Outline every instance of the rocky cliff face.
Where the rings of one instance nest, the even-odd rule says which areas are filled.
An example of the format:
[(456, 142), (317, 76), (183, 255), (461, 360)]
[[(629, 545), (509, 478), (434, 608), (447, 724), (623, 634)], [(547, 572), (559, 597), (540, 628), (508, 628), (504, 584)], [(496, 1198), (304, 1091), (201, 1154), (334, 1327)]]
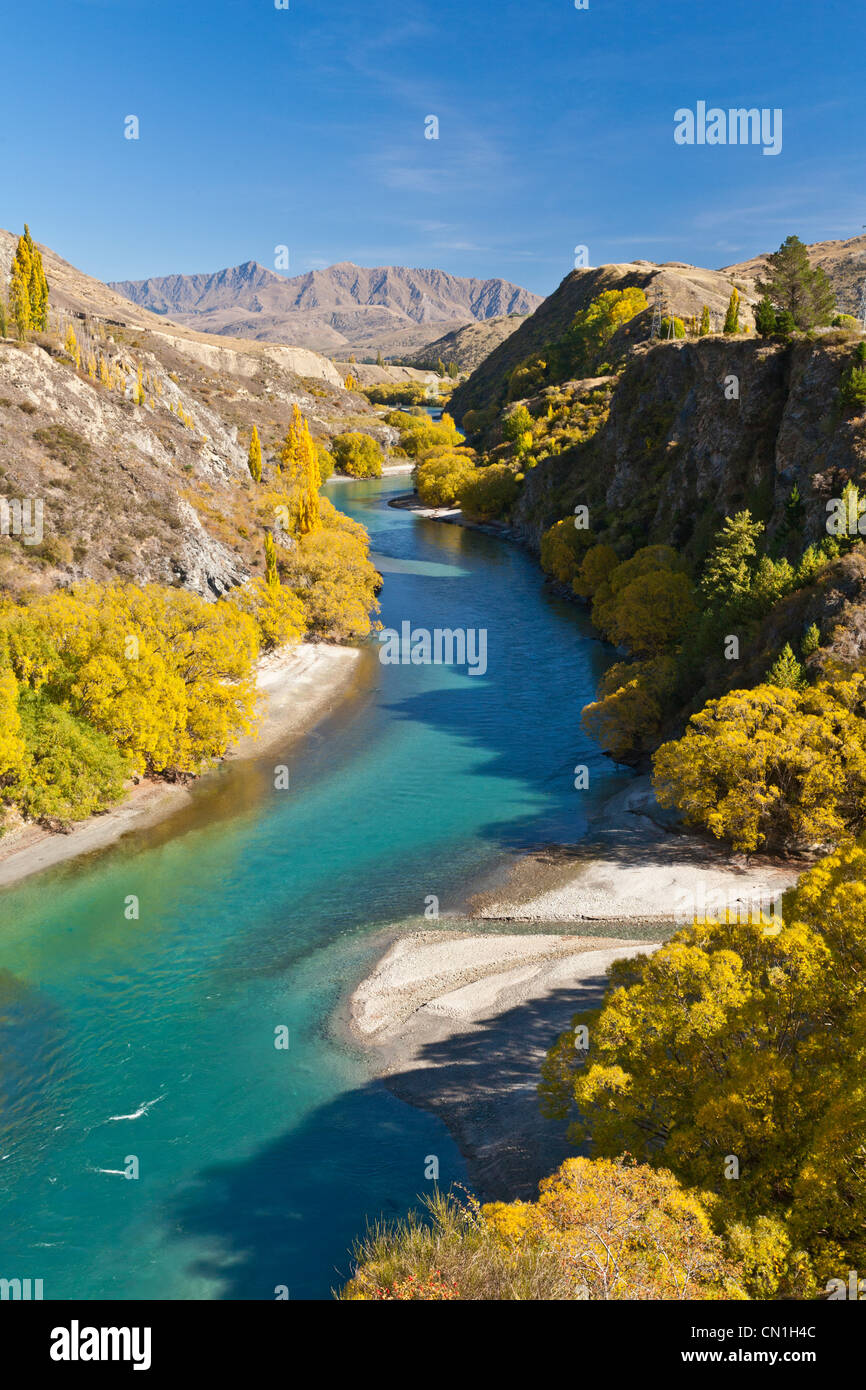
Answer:
[[(393, 434), (358, 393), (347, 393), (334, 364), (309, 350), (205, 336), (138, 308), (43, 248), (50, 289), (50, 332), (26, 343), (0, 338), (0, 498), (8, 507), (40, 504), (42, 535), (23, 535), (0, 509), (0, 589), (18, 595), (86, 579), (180, 584), (210, 598), (262, 571), (262, 535), (275, 519), (262, 511), (267, 488), (253, 488), (246, 460), (252, 426), (256, 424), (264, 449), (266, 477), (273, 476), (272, 455), (287, 431), (295, 404), (303, 411), (315, 436), (323, 440), (346, 429), (363, 428), (386, 442)], [(0, 287), (16, 240), (0, 231)], [(62, 347), (69, 328), (80, 346), (78, 367)]]
[(827, 500), (840, 496), (846, 481), (866, 477), (866, 419), (841, 409), (839, 383), (853, 359), (853, 344), (824, 338), (787, 344), (711, 337), (638, 347), (614, 393), (608, 421), (594, 438), (546, 461), (529, 473), (515, 513), (518, 530), (529, 544), (536, 547), (545, 528), (583, 503), (600, 513), (618, 536), (636, 546), (654, 542), (671, 543), (700, 559), (724, 516), (746, 507), (766, 524), (771, 538), (781, 524), (795, 483), (802, 499), (804, 544), (826, 535)]

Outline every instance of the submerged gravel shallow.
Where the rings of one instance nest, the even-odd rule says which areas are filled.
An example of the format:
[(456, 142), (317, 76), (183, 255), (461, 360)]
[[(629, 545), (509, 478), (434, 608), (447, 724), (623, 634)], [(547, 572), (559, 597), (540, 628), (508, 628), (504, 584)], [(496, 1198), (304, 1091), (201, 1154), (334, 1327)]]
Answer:
[(570, 1153), (562, 1124), (541, 1117), (536, 1091), (543, 1054), (577, 1011), (596, 1004), (604, 993), (607, 969), (614, 960), (656, 950), (656, 943), (577, 935), (483, 934), (439, 930), (413, 933), (394, 942), (371, 974), (356, 989), (351, 1000), (352, 1030), (357, 1040), (375, 1049), (377, 1069), (394, 1095), (442, 1117), (466, 1159), (473, 1184), (485, 1200), (533, 1197), (537, 1182)]

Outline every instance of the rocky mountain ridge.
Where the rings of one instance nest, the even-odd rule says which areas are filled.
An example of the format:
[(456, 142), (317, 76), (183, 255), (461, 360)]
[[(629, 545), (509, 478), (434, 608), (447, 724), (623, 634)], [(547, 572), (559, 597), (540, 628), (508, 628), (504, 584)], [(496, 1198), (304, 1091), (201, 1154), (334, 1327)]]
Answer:
[(539, 296), (499, 278), (481, 279), (454, 276), (441, 270), (390, 266), (367, 268), (346, 262), (293, 277), (282, 276), (252, 260), (245, 264), (208, 274), (176, 275), (113, 283), (111, 288), (141, 307), (208, 332), (250, 337), (260, 341), (291, 342), (346, 357), (350, 349), (366, 351), (379, 347), (390, 354), (402, 346), (406, 351), (437, 336), (430, 326), (460, 324), (533, 311), (542, 301)]

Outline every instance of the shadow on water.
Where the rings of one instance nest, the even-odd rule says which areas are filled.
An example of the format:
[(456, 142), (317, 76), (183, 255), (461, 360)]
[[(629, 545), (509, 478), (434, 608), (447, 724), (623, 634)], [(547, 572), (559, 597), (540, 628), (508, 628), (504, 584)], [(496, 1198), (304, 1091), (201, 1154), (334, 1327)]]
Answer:
[[(380, 1083), (371, 1081), (319, 1108), (308, 1120), (239, 1162), (208, 1167), (171, 1206), (167, 1217), (177, 1239), (194, 1238), (214, 1253), (196, 1260), (189, 1273), (219, 1283), (218, 1297), (228, 1300), (274, 1300), (278, 1286), (287, 1286), (290, 1298), (321, 1299), (352, 1275), (352, 1246), (365, 1232), (365, 1222), (395, 1221), (410, 1208), (422, 1209), (422, 1196), (435, 1186), (423, 1176), (430, 1155), (438, 1157), (441, 1189), (466, 1181), (466, 1166), (452, 1141), (429, 1116), (405, 1106)], [(371, 1191), (382, 1194), (371, 1203)]]
[[(423, 1175), (430, 1154), (439, 1158), (439, 1189), (468, 1185), (484, 1200), (533, 1199), (540, 1179), (578, 1151), (566, 1141), (566, 1123), (541, 1116), (536, 1091), (541, 1061), (547, 1048), (578, 1011), (597, 1005), (607, 983), (602, 971), (574, 987), (553, 989), (546, 998), (527, 1001), (474, 1027), (419, 1046), (416, 1068), (399, 1068), (383, 1082), (369, 1082), (317, 1109), (306, 1122), (239, 1162), (206, 1168), (171, 1207), (169, 1224), (180, 1240), (191, 1238), (213, 1253), (197, 1260), (190, 1273), (218, 1283), (222, 1299), (273, 1299), (276, 1286), (287, 1285), (292, 1298), (321, 1298), (352, 1274), (351, 1248), (369, 1224), (401, 1218), (410, 1206), (423, 1211), (423, 1195), (434, 1187)], [(438, 1124), (431, 1134), (429, 1115), (442, 1122), (456, 1143), (444, 1139)], [(382, 1192), (378, 1205), (371, 1208), (370, 1190)]]

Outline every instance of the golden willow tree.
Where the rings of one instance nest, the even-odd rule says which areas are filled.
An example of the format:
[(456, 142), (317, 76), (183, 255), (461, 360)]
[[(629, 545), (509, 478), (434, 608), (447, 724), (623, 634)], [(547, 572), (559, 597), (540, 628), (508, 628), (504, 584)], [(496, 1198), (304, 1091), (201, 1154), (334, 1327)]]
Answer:
[(306, 419), (299, 410), (298, 406), (294, 404), (291, 424), (280, 457), (281, 469), (295, 492), (296, 524), (299, 537), (310, 534), (320, 526), (319, 492), (321, 480), (317, 450)]
[(25, 223), (24, 235), (19, 238), (12, 266), (10, 288), (10, 309), (17, 328), (19, 338), (24, 339), (29, 331), (44, 332), (48, 326), (48, 284), (40, 253), (32, 239), (29, 228)]

